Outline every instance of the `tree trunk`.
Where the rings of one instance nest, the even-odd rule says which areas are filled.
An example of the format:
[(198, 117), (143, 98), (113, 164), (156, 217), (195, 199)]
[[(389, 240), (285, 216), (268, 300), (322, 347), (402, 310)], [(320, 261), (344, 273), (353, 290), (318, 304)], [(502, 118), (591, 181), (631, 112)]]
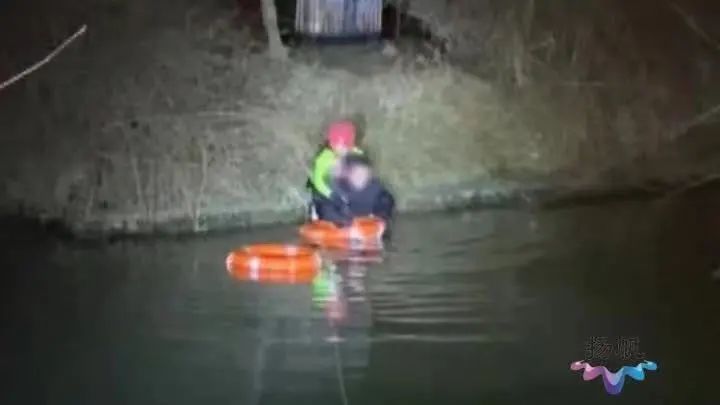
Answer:
[(288, 56), (287, 50), (283, 44), (281, 38), (277, 20), (277, 13), (274, 0), (262, 0), (262, 11), (263, 21), (268, 39), (268, 48), (270, 57), (279, 60), (286, 60)]

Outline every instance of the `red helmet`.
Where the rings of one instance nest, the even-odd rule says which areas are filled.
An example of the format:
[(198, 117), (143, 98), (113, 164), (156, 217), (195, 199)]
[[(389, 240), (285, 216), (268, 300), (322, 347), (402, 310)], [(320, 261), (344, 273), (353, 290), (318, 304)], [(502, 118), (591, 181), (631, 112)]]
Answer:
[(333, 149), (344, 147), (349, 149), (355, 146), (356, 131), (355, 126), (351, 121), (337, 121), (330, 125), (327, 131), (327, 139), (329, 146)]

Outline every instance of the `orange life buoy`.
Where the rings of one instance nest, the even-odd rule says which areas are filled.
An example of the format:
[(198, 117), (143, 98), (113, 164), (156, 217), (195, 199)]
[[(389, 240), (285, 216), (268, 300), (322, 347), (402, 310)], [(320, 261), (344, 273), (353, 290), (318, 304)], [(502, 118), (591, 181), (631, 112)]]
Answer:
[(288, 245), (262, 244), (247, 246), (231, 252), (226, 259), (226, 265), (228, 272), (238, 279), (250, 281), (286, 283), (302, 283), (311, 281), (321, 266), (321, 258), (313, 248)]
[(382, 238), (386, 228), (385, 222), (378, 218), (372, 217), (356, 218), (351, 225), (347, 227), (341, 228), (331, 222), (319, 220), (304, 225), (300, 227), (300, 234), (307, 241), (311, 243), (325, 248), (340, 249), (380, 250), (382, 246)]

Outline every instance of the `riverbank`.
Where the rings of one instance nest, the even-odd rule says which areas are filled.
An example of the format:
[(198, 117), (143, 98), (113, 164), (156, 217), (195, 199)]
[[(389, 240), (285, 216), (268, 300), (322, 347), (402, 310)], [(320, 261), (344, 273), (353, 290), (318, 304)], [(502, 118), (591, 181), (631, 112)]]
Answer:
[[(0, 209), (10, 215), (21, 212), (46, 223), (60, 224), (72, 234), (87, 238), (135, 234), (201, 232), (301, 220), (307, 198), (304, 186), (310, 162), (323, 138), (323, 129), (332, 119), (351, 118), (359, 124), (362, 143), (397, 198), (401, 213), (470, 207), (525, 204), (544, 205), (585, 196), (620, 192), (651, 192), (720, 170), (716, 161), (718, 142), (708, 135), (687, 143), (673, 125), (683, 121), (658, 118), (669, 102), (668, 89), (648, 80), (629, 87), (620, 73), (601, 88), (567, 90), (563, 79), (536, 76), (507, 88), (508, 81), (491, 79), (421, 43), (411, 42), (396, 53), (383, 52), (378, 45), (304, 46), (293, 50), (289, 62), (270, 61), (256, 35), (238, 24), (232, 12), (210, 8), (144, 20), (132, 19), (133, 29), (119, 23), (89, 26), (88, 39), (69, 50), (50, 65), (7, 91), (0, 100), (0, 172)], [(623, 97), (633, 102), (617, 104)]]
[[(676, 184), (653, 182), (643, 185), (621, 187), (616, 185), (603, 187), (574, 188), (561, 185), (532, 185), (525, 183), (466, 184), (440, 188), (427, 195), (415, 194), (407, 198), (401, 212), (403, 216), (424, 215), (428, 213), (485, 209), (552, 209), (569, 206), (592, 205), (621, 200), (662, 200), (666, 198), (682, 196), (687, 190), (683, 187), (688, 184), (684, 181)], [(161, 221), (149, 222), (139, 216), (125, 215), (71, 223), (54, 220), (42, 220), (35, 216), (9, 216), (2, 218), (6, 235), (12, 235), (12, 240), (17, 240), (18, 231), (22, 240), (28, 239), (21, 235), (29, 234), (36, 239), (46, 236), (84, 241), (117, 240), (151, 237), (174, 237), (204, 233), (221, 233), (236, 230), (245, 230), (263, 226), (303, 223), (305, 216), (304, 208), (291, 210), (240, 212), (236, 211), (207, 213), (200, 217), (197, 224), (186, 216), (167, 217)], [(698, 189), (711, 183), (698, 182)]]

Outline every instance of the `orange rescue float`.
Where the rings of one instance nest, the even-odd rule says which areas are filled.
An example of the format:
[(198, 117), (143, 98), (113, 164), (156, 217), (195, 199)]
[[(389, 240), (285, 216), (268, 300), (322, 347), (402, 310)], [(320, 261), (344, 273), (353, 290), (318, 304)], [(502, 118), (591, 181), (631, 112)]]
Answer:
[(343, 228), (337, 226), (331, 222), (319, 220), (304, 225), (300, 227), (300, 235), (308, 242), (323, 248), (336, 249), (361, 250), (382, 250), (382, 238), (386, 228), (385, 222), (378, 218), (372, 217), (356, 218), (350, 226)]
[(260, 244), (247, 246), (231, 252), (226, 259), (226, 266), (229, 273), (234, 277), (241, 280), (274, 283), (308, 283), (312, 281), (322, 264), (320, 256), (313, 248), (292, 245), (270, 244)]

